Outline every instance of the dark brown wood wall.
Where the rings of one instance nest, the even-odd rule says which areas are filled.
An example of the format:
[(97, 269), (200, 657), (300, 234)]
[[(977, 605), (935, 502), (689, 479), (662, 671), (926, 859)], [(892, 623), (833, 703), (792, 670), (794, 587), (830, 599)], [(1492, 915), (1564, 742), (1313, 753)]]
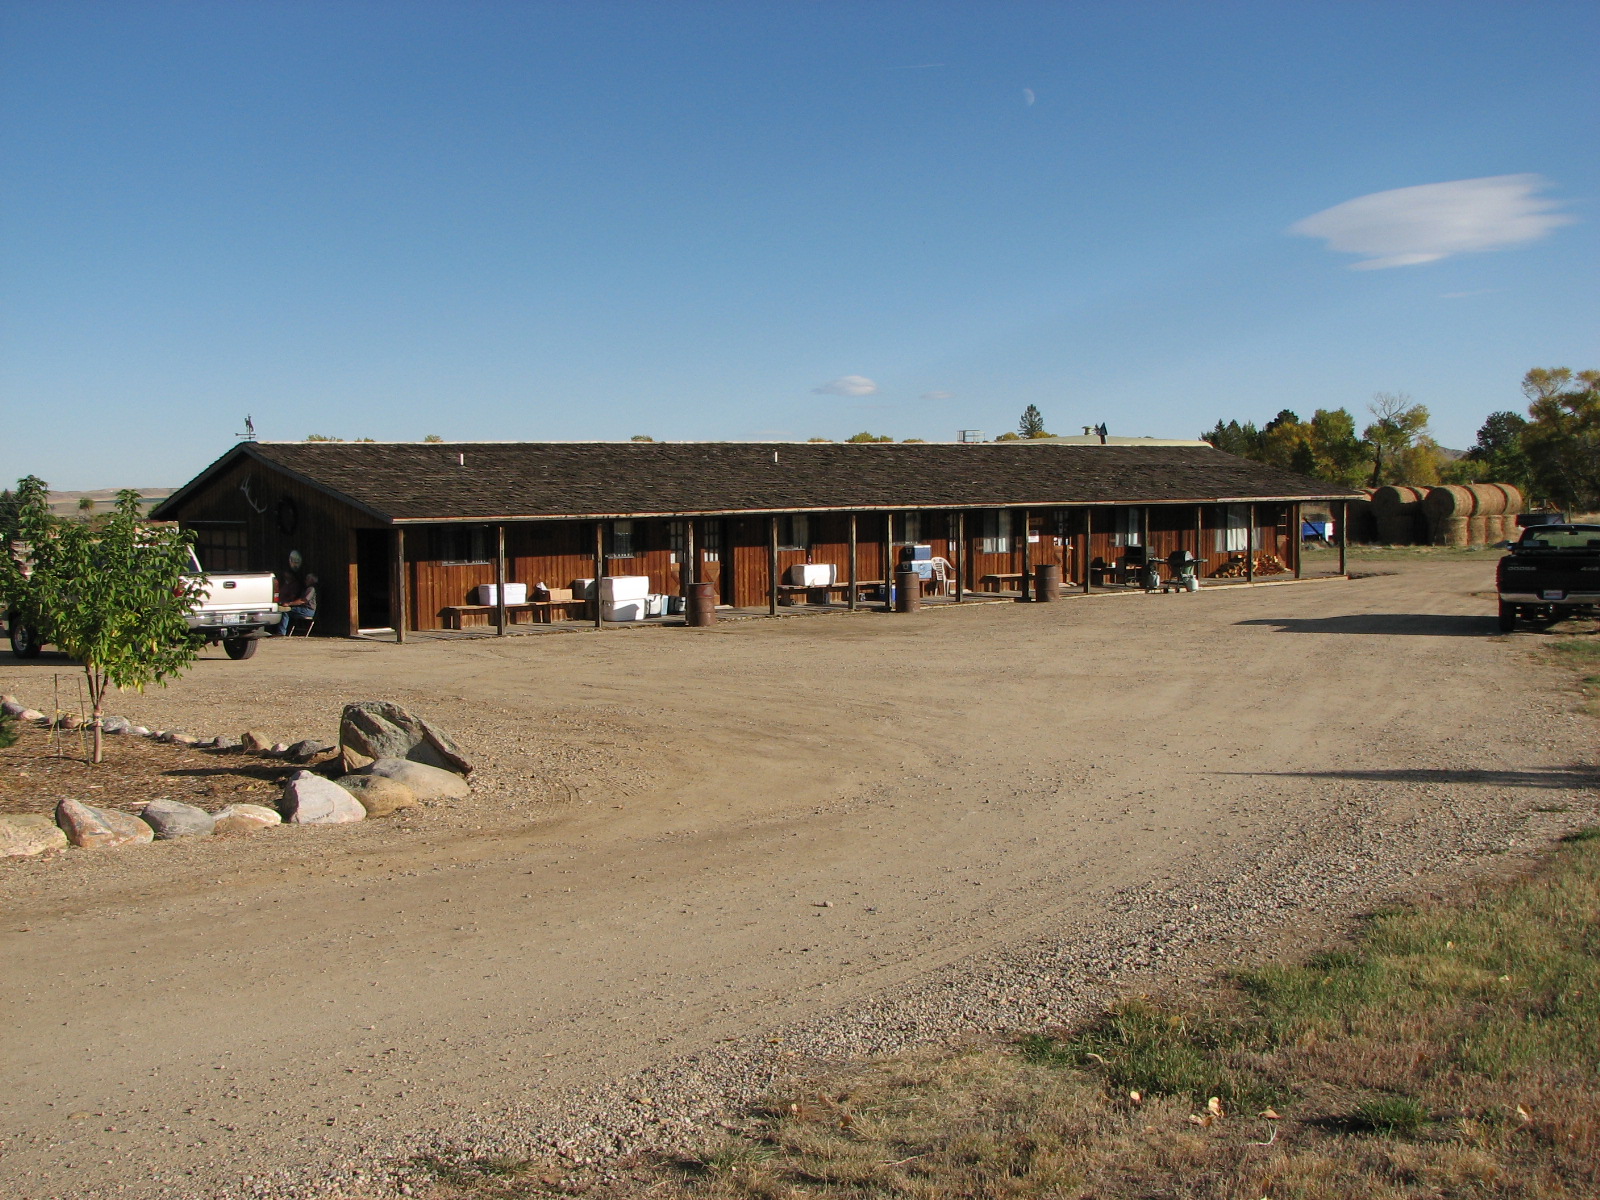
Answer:
[(312, 573), (319, 577), (318, 634), (347, 635), (355, 631), (351, 616), (354, 587), (354, 529), (381, 527), (381, 523), (319, 491), (246, 459), (233, 464), (183, 503), (178, 523), (186, 529), (213, 522), (226, 522), (225, 528), (244, 528), (246, 539), (245, 559), (251, 571), (287, 572), (289, 551), (298, 549), (303, 559), (301, 574)]

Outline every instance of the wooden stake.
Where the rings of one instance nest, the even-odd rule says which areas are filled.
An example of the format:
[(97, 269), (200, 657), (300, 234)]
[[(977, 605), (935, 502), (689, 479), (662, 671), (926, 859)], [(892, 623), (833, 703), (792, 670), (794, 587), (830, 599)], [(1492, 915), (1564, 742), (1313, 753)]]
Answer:
[(594, 556), (593, 611), (594, 627), (598, 630), (604, 627), (600, 582), (605, 568), (604, 549), (604, 523), (597, 520), (595, 524), (594, 539)]
[(1247, 546), (1246, 577), (1247, 582), (1253, 582), (1256, 538), (1256, 505), (1252, 503), (1247, 506)]

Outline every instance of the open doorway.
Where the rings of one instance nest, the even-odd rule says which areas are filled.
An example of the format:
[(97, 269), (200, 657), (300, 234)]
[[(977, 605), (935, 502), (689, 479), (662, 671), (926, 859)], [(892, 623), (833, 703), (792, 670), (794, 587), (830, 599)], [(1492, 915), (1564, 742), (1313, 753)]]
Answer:
[(385, 629), (393, 626), (391, 574), (393, 533), (386, 529), (357, 529), (356, 534), (357, 597), (358, 626), (362, 629)]

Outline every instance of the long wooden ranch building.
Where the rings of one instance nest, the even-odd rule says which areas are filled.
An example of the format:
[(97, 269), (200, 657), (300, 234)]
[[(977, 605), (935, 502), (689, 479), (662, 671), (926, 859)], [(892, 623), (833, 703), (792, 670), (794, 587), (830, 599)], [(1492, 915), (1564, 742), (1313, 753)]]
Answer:
[[(676, 596), (693, 582), (709, 582), (724, 606), (774, 611), (801, 590), (800, 564), (820, 567), (835, 580), (832, 598), (851, 607), (885, 597), (893, 568), (904, 556), (936, 559), (950, 599), (1020, 590), (1042, 565), (1057, 565), (1065, 588), (1122, 585), (1126, 561), (1189, 551), (1202, 579), (1300, 572), (1300, 506), (1307, 501), (1342, 503), (1361, 494), (1193, 443), (1040, 439), (989, 443), (238, 443), (152, 513), (194, 531), (202, 564), (213, 570), (283, 570), (292, 553), (321, 581), (316, 633), (342, 635), (365, 630), (424, 631), (507, 620), (504, 608), (476, 605), (479, 585), (503, 583), (562, 590), (603, 576), (647, 577), (651, 591)], [(600, 623), (598, 604), (575, 615)]]

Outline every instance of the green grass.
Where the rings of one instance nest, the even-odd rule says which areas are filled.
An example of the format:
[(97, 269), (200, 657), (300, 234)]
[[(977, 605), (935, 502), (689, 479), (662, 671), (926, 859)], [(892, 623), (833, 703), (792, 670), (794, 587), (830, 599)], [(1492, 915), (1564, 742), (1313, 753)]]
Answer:
[[(1490, 564), (1506, 554), (1502, 548), (1484, 546), (1458, 547), (1413, 545), (1390, 546), (1353, 544), (1346, 549), (1349, 561), (1483, 561)], [(1338, 558), (1337, 547), (1326, 548), (1308, 545), (1303, 548), (1304, 558), (1307, 562)]]

